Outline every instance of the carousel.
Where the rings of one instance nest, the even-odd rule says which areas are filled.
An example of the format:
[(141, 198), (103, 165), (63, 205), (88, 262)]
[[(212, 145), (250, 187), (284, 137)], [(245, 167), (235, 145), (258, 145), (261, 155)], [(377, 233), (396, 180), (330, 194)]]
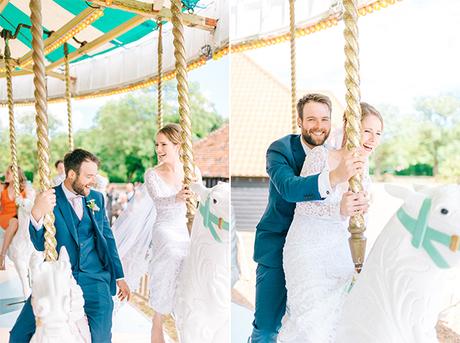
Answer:
[[(23, 200), (20, 195), (18, 169), (14, 110), (16, 106), (34, 105), (38, 154), (37, 158), (40, 192), (51, 188), (47, 103), (65, 102), (67, 106), (68, 150), (74, 150), (72, 103), (79, 100), (123, 93), (156, 85), (158, 109), (156, 117), (158, 128), (163, 127), (162, 90), (165, 81), (177, 78), (177, 83), (180, 124), (182, 131), (181, 159), (184, 166), (184, 184), (192, 187), (194, 166), (192, 147), (191, 114), (189, 103), (187, 72), (227, 55), (229, 51), (228, 1), (202, 0), (154, 0), (150, 1), (124, 0), (62, 1), (42, 0), (1, 0), (0, 5), (0, 79), (0, 104), (8, 107), (11, 163), (19, 226), (8, 252), (20, 277), (15, 287), (7, 286), (9, 294), (2, 293), (0, 318), (4, 315), (6, 323), (10, 323), (26, 298), (32, 293), (32, 299), (55, 306), (54, 310), (61, 313), (59, 306), (65, 306), (64, 317), (55, 320), (71, 338), (71, 321), (82, 314), (81, 293), (72, 277), (66, 279), (62, 290), (53, 295), (48, 285), (56, 281), (66, 264), (66, 254), (59, 256), (55, 235), (54, 217), (51, 212), (44, 217), (45, 237), (44, 261), (31, 261), (32, 249), (28, 233), (30, 210), (34, 198)], [(179, 336), (181, 341), (212, 341), (212, 335), (225, 336), (229, 318), (226, 314), (226, 301), (221, 299), (227, 295), (225, 282), (217, 281), (222, 275), (221, 268), (228, 269), (228, 254), (224, 253), (212, 263), (219, 270), (218, 275), (208, 275), (206, 282), (209, 289), (216, 289), (216, 299), (198, 316), (188, 319), (190, 310), (197, 307), (187, 289), (182, 290), (181, 297), (182, 309), (177, 310), (166, 335), (173, 341)], [(209, 191), (198, 188), (195, 192), (203, 194), (199, 206), (193, 201), (187, 201), (187, 216), (193, 244), (200, 246), (201, 230), (218, 230), (217, 236), (202, 244), (215, 245), (215, 253), (220, 253), (227, 242), (228, 220), (228, 209), (216, 209), (209, 205)], [(185, 282), (190, 289), (200, 287), (194, 284), (201, 263), (205, 264), (209, 262), (193, 256), (193, 249), (191, 255), (195, 260), (184, 271)], [(137, 299), (146, 314), (153, 314), (146, 304), (148, 296), (145, 286), (148, 276), (144, 275), (140, 281)], [(46, 325), (40, 325), (35, 338), (37, 342), (46, 340)], [(65, 304), (55, 305), (54, 299), (73, 299), (71, 309)], [(49, 323), (40, 311), (34, 309), (36, 322)], [(7, 284), (12, 274), (3, 272), (2, 283)], [(209, 311), (215, 311), (219, 314), (210, 319)], [(72, 337), (76, 342), (85, 341), (80, 337)], [(19, 283), (21, 287), (20, 297), (17, 288)], [(177, 334), (173, 329), (176, 320)]]

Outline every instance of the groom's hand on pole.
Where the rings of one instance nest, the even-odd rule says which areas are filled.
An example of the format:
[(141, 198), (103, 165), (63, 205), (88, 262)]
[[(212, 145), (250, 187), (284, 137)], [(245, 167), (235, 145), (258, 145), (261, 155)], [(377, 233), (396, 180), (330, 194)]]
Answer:
[(124, 279), (119, 279), (121, 280), (117, 280), (117, 285), (119, 288), (118, 293), (117, 295), (120, 301), (122, 301), (126, 299), (129, 301), (131, 297), (131, 292), (129, 288), (129, 287)]
[(365, 192), (354, 193), (349, 191), (344, 193), (340, 204), (340, 214), (343, 216), (350, 217), (359, 214), (363, 214), (367, 212), (369, 206), (368, 202), (369, 202)]
[(46, 213), (52, 212), (56, 204), (55, 190), (52, 188), (38, 194), (35, 199), (33, 207), (31, 213), (34, 219), (38, 222), (43, 218)]
[(329, 176), (331, 187), (335, 187), (339, 183), (347, 182), (353, 176), (357, 174), (362, 172), (365, 161), (365, 157), (361, 156), (358, 152), (346, 151), (344, 156), (341, 160), (339, 164), (334, 170), (330, 171)]

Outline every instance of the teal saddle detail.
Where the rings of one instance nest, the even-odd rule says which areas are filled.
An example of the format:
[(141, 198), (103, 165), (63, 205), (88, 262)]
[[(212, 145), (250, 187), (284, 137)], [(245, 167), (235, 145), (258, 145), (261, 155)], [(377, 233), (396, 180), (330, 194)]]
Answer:
[(205, 227), (209, 230), (214, 240), (220, 243), (222, 242), (220, 238), (217, 233), (216, 228), (222, 229), (229, 232), (229, 223), (221, 218), (218, 217), (211, 212), (210, 207), (210, 198), (208, 197), (204, 204), (200, 202), (199, 209), (200, 213), (203, 218), (203, 223)]
[(421, 247), (425, 250), (437, 267), (444, 269), (451, 268), (447, 262), (442, 256), (433, 244), (433, 241), (440, 243), (455, 252), (460, 250), (459, 244), (457, 243), (459, 240), (458, 236), (454, 235), (451, 236), (447, 234), (434, 229), (428, 226), (428, 217), (432, 202), (430, 198), (426, 198), (423, 203), (417, 218), (413, 218), (405, 212), (403, 208), (400, 208), (397, 213), (397, 217), (409, 233), (413, 234), (411, 244), (417, 249)]

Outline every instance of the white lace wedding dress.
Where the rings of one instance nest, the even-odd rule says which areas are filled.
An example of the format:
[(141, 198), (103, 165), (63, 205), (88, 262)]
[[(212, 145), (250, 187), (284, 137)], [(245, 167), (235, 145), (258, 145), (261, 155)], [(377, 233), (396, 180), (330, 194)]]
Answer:
[(175, 187), (165, 182), (153, 169), (149, 169), (145, 174), (145, 183), (149, 194), (152, 198), (156, 209), (156, 220), (153, 227), (151, 249), (150, 248), (151, 258), (148, 269), (150, 279), (150, 304), (157, 313), (166, 314), (173, 312), (173, 308), (178, 277), (181, 269), (182, 263), (188, 252), (190, 241), (189, 235), (186, 224), (186, 206), (184, 202), (175, 202), (176, 193), (180, 191), (180, 187)]
[[(287, 296), (287, 306), (280, 333), (278, 337), (278, 342), (313, 343), (330, 343), (335, 342), (335, 334), (343, 303), (354, 273), (354, 268), (348, 243), (348, 218), (340, 216), (340, 202), (343, 194), (348, 188), (348, 184), (339, 184), (324, 201), (305, 202), (297, 203), (293, 220), (287, 236), (283, 252), (283, 266), (286, 280)], [(301, 172), (301, 176), (318, 174), (328, 166), (328, 150), (321, 145), (311, 150), (307, 156)], [(363, 181), (364, 189), (369, 183), (369, 178), (366, 171)]]

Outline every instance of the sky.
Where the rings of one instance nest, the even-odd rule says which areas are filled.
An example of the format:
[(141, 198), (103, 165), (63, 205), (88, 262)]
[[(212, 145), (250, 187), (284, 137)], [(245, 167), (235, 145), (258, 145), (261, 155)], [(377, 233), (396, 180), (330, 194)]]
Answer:
[[(460, 0), (404, 0), (359, 19), (360, 72), (362, 100), (374, 104), (391, 104), (405, 111), (411, 110), (414, 97), (437, 95), (443, 92), (448, 92), (460, 95), (460, 76), (459, 72), (460, 50)], [(330, 90), (335, 94), (341, 103), (345, 103), (345, 86), (343, 21), (336, 27), (300, 38), (296, 42), (297, 64), (297, 84), (299, 90)], [(253, 60), (271, 73), (284, 84), (290, 87), (290, 51), (289, 42), (247, 52)]]

